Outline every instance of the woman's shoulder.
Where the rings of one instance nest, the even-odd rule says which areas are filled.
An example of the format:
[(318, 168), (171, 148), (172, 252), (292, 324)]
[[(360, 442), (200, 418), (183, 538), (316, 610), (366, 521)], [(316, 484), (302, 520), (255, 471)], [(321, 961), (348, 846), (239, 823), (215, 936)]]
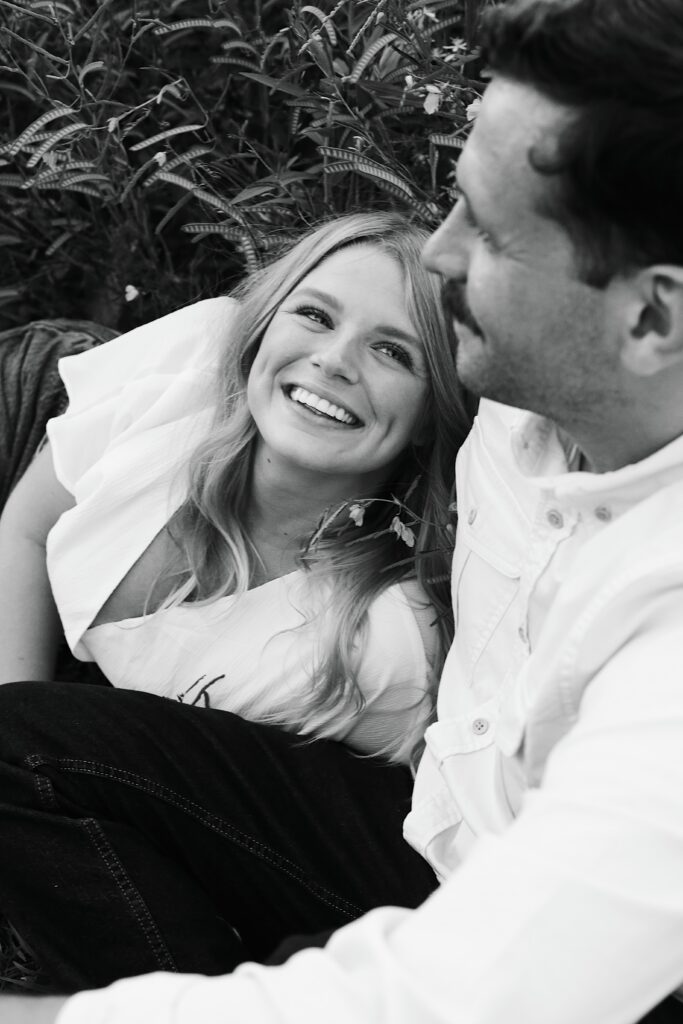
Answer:
[(92, 404), (115, 393), (133, 381), (155, 373), (174, 374), (216, 363), (229, 337), (237, 308), (236, 301), (228, 297), (204, 300), (180, 309), (134, 329), (84, 353), (63, 358), (59, 363), (59, 370), (66, 387), (71, 408)]

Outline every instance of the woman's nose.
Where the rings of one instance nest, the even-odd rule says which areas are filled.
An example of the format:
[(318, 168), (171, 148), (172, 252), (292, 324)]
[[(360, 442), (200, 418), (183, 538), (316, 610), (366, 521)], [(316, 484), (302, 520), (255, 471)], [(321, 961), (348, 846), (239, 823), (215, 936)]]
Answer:
[(320, 343), (316, 350), (310, 356), (310, 362), (326, 376), (331, 377), (339, 377), (354, 384), (359, 380), (358, 349), (355, 339), (346, 334), (340, 333), (334, 337), (326, 336)]

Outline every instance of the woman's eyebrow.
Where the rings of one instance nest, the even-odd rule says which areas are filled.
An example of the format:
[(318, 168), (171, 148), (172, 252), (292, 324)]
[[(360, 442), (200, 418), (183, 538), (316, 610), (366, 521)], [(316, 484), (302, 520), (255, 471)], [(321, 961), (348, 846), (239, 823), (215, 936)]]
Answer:
[(402, 341), (421, 351), (423, 347), (422, 343), (417, 335), (403, 330), (392, 325), (379, 325), (376, 329), (378, 334)]
[(336, 310), (341, 309), (341, 303), (337, 300), (335, 296), (331, 294), (311, 286), (305, 285), (295, 289), (291, 294), (298, 299), (303, 296), (307, 296), (322, 302)]
[[(307, 297), (320, 301), (338, 311), (342, 309), (342, 304), (331, 294), (311, 286), (304, 286), (299, 289), (295, 289), (290, 296), (298, 300)], [(410, 344), (421, 351), (423, 346), (417, 335), (406, 331), (394, 325), (388, 325), (378, 324), (375, 329), (376, 333), (400, 340)]]

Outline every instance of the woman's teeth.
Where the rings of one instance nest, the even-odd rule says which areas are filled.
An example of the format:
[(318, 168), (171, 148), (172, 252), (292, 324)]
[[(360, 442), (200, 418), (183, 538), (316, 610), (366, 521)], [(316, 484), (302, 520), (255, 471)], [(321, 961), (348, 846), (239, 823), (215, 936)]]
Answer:
[(355, 416), (342, 407), (336, 405), (296, 385), (290, 392), (290, 398), (294, 401), (303, 405), (313, 411), (327, 417), (349, 425), (356, 425), (360, 422)]

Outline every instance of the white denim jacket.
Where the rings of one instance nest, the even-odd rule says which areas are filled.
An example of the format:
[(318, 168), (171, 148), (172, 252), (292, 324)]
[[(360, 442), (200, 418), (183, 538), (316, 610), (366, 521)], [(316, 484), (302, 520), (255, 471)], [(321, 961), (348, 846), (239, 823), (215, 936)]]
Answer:
[(571, 471), (577, 459), (549, 422), (532, 415), (484, 401), (473, 430), (457, 461), (459, 521), (453, 576), (456, 639), (443, 672), (437, 722), (430, 727), (404, 835), (429, 860), (443, 884), (416, 912), (384, 907), (337, 932), (325, 949), (304, 951), (276, 970), (245, 964), (230, 978), (151, 975), (69, 999), (58, 1024), (210, 1024), (224, 1021), (266, 1024), (549, 1024), (631, 1024), (683, 982), (683, 437), (639, 463), (605, 475)]

